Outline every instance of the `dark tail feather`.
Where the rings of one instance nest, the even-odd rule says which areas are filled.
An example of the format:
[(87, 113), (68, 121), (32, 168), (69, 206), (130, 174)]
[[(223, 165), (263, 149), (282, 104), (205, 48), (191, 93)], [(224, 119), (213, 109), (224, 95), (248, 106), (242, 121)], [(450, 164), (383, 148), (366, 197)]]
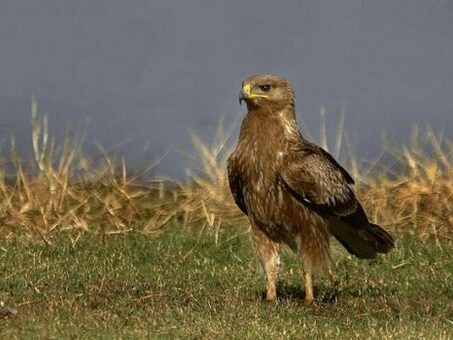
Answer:
[(386, 253), (390, 251), (394, 246), (394, 238), (385, 230), (378, 225), (370, 223), (365, 229), (366, 233), (372, 237), (369, 238), (374, 241), (376, 249), (378, 253)]
[(392, 236), (378, 225), (370, 223), (365, 227), (358, 229), (350, 225), (343, 221), (336, 220), (334, 221), (329, 221), (329, 230), (342, 245), (352, 254), (360, 258), (372, 259), (376, 257), (378, 253), (387, 253), (394, 245), (394, 240)]

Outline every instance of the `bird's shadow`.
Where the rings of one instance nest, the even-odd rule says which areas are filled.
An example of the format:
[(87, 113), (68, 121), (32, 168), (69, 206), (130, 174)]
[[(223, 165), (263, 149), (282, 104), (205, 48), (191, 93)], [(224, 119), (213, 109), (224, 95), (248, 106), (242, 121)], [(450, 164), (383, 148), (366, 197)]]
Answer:
[[(305, 302), (305, 290), (300, 286), (296, 284), (287, 284), (277, 283), (277, 298), (279, 301), (296, 302)], [(342, 294), (341, 286), (334, 285), (334, 286), (318, 288), (319, 287), (315, 287), (314, 290), (315, 299), (316, 303), (325, 304), (333, 304), (339, 301)], [(264, 290), (260, 295), (262, 300), (266, 300), (266, 293)]]

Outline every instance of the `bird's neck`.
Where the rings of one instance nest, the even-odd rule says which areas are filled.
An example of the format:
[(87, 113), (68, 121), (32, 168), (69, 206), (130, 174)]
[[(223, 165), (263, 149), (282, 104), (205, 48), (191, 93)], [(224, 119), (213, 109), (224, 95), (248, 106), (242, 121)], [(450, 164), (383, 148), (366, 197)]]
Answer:
[(255, 138), (275, 139), (288, 141), (295, 140), (293, 141), (300, 140), (301, 136), (297, 124), (294, 105), (289, 105), (279, 108), (250, 108), (245, 119), (241, 130), (246, 131), (248, 135), (254, 135)]
[(289, 104), (284, 106), (275, 106), (269, 105), (265, 107), (248, 107), (248, 111), (247, 116), (252, 116), (258, 119), (263, 120), (287, 120), (296, 121), (295, 108), (293, 104)]

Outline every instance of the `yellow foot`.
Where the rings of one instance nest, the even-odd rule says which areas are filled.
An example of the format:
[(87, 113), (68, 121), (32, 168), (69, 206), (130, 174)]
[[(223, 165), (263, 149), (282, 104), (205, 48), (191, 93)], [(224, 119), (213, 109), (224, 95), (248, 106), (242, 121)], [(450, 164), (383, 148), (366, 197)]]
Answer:
[(304, 301), (304, 305), (307, 307), (311, 308), (312, 311), (315, 312), (319, 311), (320, 307), (320, 306), (317, 300), (313, 299), (307, 300), (306, 298)]
[(266, 296), (266, 300), (271, 303), (275, 303), (277, 297), (275, 288), (274, 287), (272, 288), (268, 288), (267, 291)]

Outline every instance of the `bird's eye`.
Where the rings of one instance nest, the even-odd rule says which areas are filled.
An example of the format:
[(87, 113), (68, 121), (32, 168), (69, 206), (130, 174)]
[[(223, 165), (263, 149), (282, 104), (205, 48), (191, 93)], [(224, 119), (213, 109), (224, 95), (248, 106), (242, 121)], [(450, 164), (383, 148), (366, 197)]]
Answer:
[(268, 92), (270, 90), (271, 86), (267, 84), (263, 85), (260, 85), (259, 88), (264, 92)]

